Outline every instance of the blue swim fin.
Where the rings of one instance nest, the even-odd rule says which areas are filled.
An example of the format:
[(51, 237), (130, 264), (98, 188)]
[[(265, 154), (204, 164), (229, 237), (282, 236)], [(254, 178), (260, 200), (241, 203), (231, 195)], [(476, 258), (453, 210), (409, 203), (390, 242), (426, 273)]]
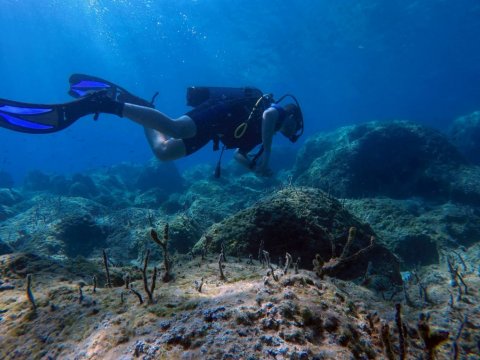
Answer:
[(99, 113), (109, 113), (120, 115), (124, 102), (154, 108), (153, 103), (156, 93), (150, 102), (134, 95), (117, 85), (102, 79), (87, 75), (75, 74), (70, 77), (70, 87), (69, 94), (78, 99), (74, 101), (62, 104), (54, 104), (50, 105), (25, 103), (0, 98), (0, 127), (20, 132), (38, 134), (53, 133), (64, 129), (72, 124), (81, 117), (91, 114), (95, 114), (94, 119), (98, 118)]
[(74, 97), (77, 98), (99, 91), (105, 91), (110, 98), (121, 103), (129, 103), (154, 108), (154, 99), (158, 93), (155, 94), (150, 102), (132, 94), (123, 88), (113, 83), (98, 77), (82, 74), (74, 74), (70, 76), (69, 82), (70, 84), (69, 94)]
[(15, 131), (27, 133), (38, 134), (53, 133), (64, 129), (71, 125), (77, 120), (86, 115), (95, 114), (94, 120), (100, 112), (119, 114), (124, 104), (112, 100), (104, 91), (98, 91), (68, 103), (50, 105), (26, 103), (3, 99), (0, 99), (0, 126)]
[(11, 130), (28, 133), (50, 133), (59, 131), (71, 125), (76, 119), (66, 117), (66, 107), (69, 103), (61, 105), (54, 105), (32, 104), (13, 101), (4, 99), (0, 99), (0, 126)]

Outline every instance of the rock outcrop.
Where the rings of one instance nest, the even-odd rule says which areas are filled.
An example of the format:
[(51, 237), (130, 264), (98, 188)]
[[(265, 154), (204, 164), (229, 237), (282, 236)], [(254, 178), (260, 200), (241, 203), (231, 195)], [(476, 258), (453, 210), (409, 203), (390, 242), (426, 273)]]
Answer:
[(320, 188), (338, 197), (364, 197), (385, 196), (393, 198), (407, 198), (416, 196), (441, 201), (449, 200), (470, 201), (480, 201), (480, 186), (468, 186), (462, 183), (466, 177), (470, 177), (471, 168), (466, 167), (467, 162), (447, 137), (435, 130), (414, 123), (403, 121), (396, 121), (387, 123), (375, 122), (345, 127), (328, 134), (320, 134), (309, 139), (299, 153), (294, 170), (296, 184)]
[[(256, 258), (262, 241), (265, 249), (274, 263), (288, 251), (296, 260), (300, 256), (302, 267), (312, 268), (312, 262), (317, 252), (325, 261), (341, 256), (347, 241), (349, 227), (357, 228), (355, 239), (346, 255), (349, 256), (369, 246), (371, 239), (375, 234), (371, 227), (362, 223), (344, 208), (341, 203), (317, 189), (303, 188), (304, 189), (291, 188), (279, 191), (248, 208), (212, 226), (196, 245), (194, 251), (201, 251), (206, 241), (210, 242), (210, 251), (220, 252), (220, 244), (224, 244), (227, 255), (242, 256), (252, 255)], [(397, 258), (380, 243), (376, 243), (372, 248), (337, 271), (336, 276), (343, 279), (352, 279), (364, 276), (370, 261), (372, 273), (384, 278), (385, 282), (391, 284), (400, 283), (400, 277)]]
[(480, 165), (480, 112), (477, 111), (469, 115), (457, 118), (454, 122), (450, 131), (451, 140), (465, 157), (474, 164)]

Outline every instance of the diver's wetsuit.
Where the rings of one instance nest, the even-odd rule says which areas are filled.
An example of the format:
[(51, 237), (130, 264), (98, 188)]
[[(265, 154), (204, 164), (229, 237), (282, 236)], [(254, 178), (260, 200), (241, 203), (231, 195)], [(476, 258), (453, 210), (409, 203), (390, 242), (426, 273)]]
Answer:
[(262, 115), (265, 107), (261, 107), (253, 115), (243, 136), (236, 138), (234, 134), (237, 127), (246, 121), (251, 113), (257, 99), (244, 98), (246, 99), (239, 99), (222, 101), (217, 99), (208, 101), (203, 103), (185, 114), (195, 122), (197, 134), (191, 138), (183, 139), (187, 156), (198, 150), (205, 145), (211, 140), (216, 141), (221, 141), (227, 149), (238, 148), (243, 155), (247, 154), (258, 145), (262, 143)]

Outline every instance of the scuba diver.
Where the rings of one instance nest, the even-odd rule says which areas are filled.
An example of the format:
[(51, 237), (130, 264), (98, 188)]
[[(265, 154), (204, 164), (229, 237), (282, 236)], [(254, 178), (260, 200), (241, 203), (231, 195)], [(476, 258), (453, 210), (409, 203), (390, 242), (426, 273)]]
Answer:
[[(117, 85), (97, 77), (80, 74), (75, 74), (70, 77), (70, 95), (79, 99), (64, 104), (52, 105), (32, 104), (0, 99), (0, 126), (17, 131), (31, 133), (49, 133), (61, 130), (69, 126), (81, 117), (93, 114), (95, 121), (101, 113), (112, 114), (129, 119), (143, 126), (147, 140), (155, 156), (162, 161), (175, 160), (194, 153), (213, 139), (214, 150), (219, 150), (219, 142), (223, 144), (221, 154), (215, 172), (216, 177), (220, 177), (220, 160), (225, 149), (236, 149), (234, 157), (238, 162), (260, 176), (270, 176), (272, 173), (269, 167), (272, 140), (275, 133), (280, 132), (293, 143), (303, 134), (303, 118), (301, 109), (295, 97), (288, 94), (275, 101), (271, 94), (263, 94), (259, 89), (253, 88), (191, 87), (187, 89), (187, 105), (194, 108), (175, 120), (154, 108), (153, 102), (158, 93), (155, 94), (150, 102), (134, 95)], [(281, 106), (280, 102), (289, 97), (295, 102)], [(260, 144), (260, 150), (255, 154), (249, 153)]]

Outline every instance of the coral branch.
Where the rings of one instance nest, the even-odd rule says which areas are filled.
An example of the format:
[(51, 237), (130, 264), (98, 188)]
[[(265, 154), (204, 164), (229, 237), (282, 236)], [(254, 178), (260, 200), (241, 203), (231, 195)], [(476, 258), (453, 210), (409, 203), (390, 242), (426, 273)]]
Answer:
[(225, 249), (223, 241), (221, 244), (221, 252), (222, 260), (223, 262), (227, 262), (227, 260), (225, 254)]
[(130, 276), (129, 274), (125, 274), (123, 278), (123, 279), (125, 283), (125, 288), (128, 289), (129, 289), (130, 280)]
[(455, 338), (453, 344), (453, 354), (452, 358), (455, 360), (458, 360), (459, 355), (459, 346), (458, 344), (464, 327), (468, 320), (468, 316), (466, 314), (464, 318), (464, 319), (459, 326), (456, 337)]
[(390, 336), (390, 331), (388, 323), (384, 322), (383, 322), (381, 326), (381, 336), (382, 342), (384, 346), (385, 354), (388, 360), (394, 360), (394, 354), (392, 348)]
[(401, 304), (398, 303), (395, 305), (396, 311), (395, 319), (397, 327), (397, 330), (399, 334), (399, 356), (400, 360), (404, 360), (406, 355), (406, 349), (405, 342), (403, 325), (401, 315)]
[(350, 227), (348, 236), (347, 241), (343, 249), (342, 253), (340, 257), (342, 259), (346, 258), (346, 257), (349, 252), (350, 248), (356, 237), (356, 231), (357, 231), (355, 227)]
[(103, 257), (106, 274), (107, 281), (106, 283), (106, 287), (108, 287), (108, 288), (112, 286), (110, 279), (109, 269), (108, 262), (108, 258), (105, 250), (103, 250)]
[(164, 228), (164, 232), (163, 241), (159, 239), (157, 232), (153, 229), (152, 228), (150, 233), (152, 240), (161, 246), (163, 251), (164, 263), (164, 273), (162, 277), (162, 281), (165, 282), (169, 282), (172, 278), (171, 274), (170, 273), (170, 262), (168, 256), (168, 249), (167, 249), (169, 237), (169, 227), (168, 223), (166, 223)]
[[(149, 302), (151, 305), (153, 302), (153, 292), (149, 288), (148, 284), (147, 271), (148, 263), (150, 254), (150, 250), (148, 249), (145, 256), (144, 262), (144, 266), (142, 270), (142, 276), (144, 287), (144, 289), (147, 294)], [(154, 270), (154, 280), (156, 277), (156, 267)], [(154, 289), (155, 285), (156, 284), (152, 283), (152, 289)]]
[(365, 253), (371, 250), (375, 245), (375, 237), (371, 236), (369, 245), (350, 256), (347, 255), (352, 244), (355, 239), (356, 233), (356, 228), (351, 226), (349, 233), (348, 239), (340, 257), (333, 257), (327, 262), (325, 264), (319, 254), (316, 254), (316, 257), (313, 262), (314, 270), (319, 277), (322, 278), (326, 275), (335, 275), (344, 264), (355, 260), (361, 256)]
[(301, 259), (299, 256), (294, 264), (294, 270), (295, 274), (298, 274), (299, 273), (298, 268), (299, 270), (299, 266)]
[(143, 299), (140, 293), (134, 289), (132, 285), (130, 285), (130, 289), (132, 293), (133, 293), (138, 297), (140, 304), (143, 304)]
[(419, 333), (424, 342), (424, 351), (426, 360), (434, 360), (435, 350), (439, 345), (447, 340), (449, 336), (449, 332), (442, 330), (431, 331), (428, 321), (429, 319), (427, 315), (421, 314), (417, 325)]
[(153, 272), (151, 282), (151, 286), (150, 291), (153, 297), (154, 292), (156, 283), (157, 273), (157, 267), (155, 266), (153, 270)]
[(196, 280), (195, 281), (195, 288), (200, 294), (202, 291), (202, 287), (204, 282), (204, 278), (202, 277), (200, 281)]
[(285, 276), (288, 272), (289, 267), (290, 268), (292, 261), (292, 257), (287, 251), (286, 256), (286, 263), (284, 269), (284, 274)]
[(273, 265), (271, 263), (269, 253), (268, 251), (263, 250), (263, 254), (268, 268), (270, 268), (270, 271), (275, 281), (277, 281), (279, 280), (274, 271)]
[(204, 244), (201, 255), (201, 260), (204, 261), (208, 253), (208, 249), (210, 245), (213, 240), (213, 237), (210, 235), (205, 235), (205, 239)]
[(27, 297), (30, 302), (32, 306), (32, 309), (35, 311), (37, 307), (35, 301), (34, 296), (31, 289), (32, 275), (30, 274), (28, 274), (26, 278), (27, 282), (26, 291)]
[(258, 254), (258, 259), (261, 263), (262, 267), (264, 266), (264, 253), (263, 255), (264, 247), (264, 242), (263, 238), (260, 242), (260, 244)]
[(223, 272), (223, 257), (222, 253), (220, 253), (218, 262), (220, 275), (220, 279), (222, 280), (226, 280), (225, 276)]

